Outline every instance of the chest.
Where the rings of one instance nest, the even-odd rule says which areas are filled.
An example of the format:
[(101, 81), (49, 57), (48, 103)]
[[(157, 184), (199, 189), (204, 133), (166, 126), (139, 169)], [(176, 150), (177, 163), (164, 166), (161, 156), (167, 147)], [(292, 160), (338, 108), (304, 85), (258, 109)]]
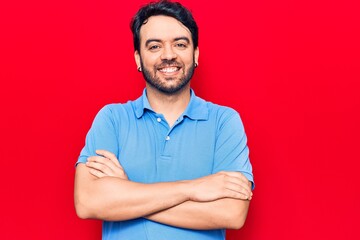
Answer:
[(119, 136), (119, 160), (131, 180), (146, 183), (192, 179), (211, 174), (213, 169), (214, 153), (216, 139), (215, 126), (209, 126), (208, 121), (198, 121), (187, 119), (182, 119), (184, 120), (170, 129), (166, 122), (156, 119), (140, 119), (132, 124), (127, 125), (126, 129), (120, 129)]

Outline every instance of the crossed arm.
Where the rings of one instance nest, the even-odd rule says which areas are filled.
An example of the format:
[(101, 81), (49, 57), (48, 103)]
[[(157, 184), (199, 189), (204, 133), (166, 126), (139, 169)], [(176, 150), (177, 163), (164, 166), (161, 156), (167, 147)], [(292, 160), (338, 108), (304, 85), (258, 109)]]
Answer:
[(251, 183), (239, 172), (222, 172), (193, 180), (147, 184), (138, 183), (128, 180), (126, 173), (114, 155), (110, 152), (98, 150), (98, 156), (89, 157), (87, 164), (78, 164), (75, 179), (75, 205), (78, 216), (82, 218), (92, 218), (111, 221), (120, 221), (143, 217), (158, 222), (179, 227), (195, 229), (217, 229), (221, 228), (236, 229), (241, 228), (245, 221), (250, 200), (252, 196)]

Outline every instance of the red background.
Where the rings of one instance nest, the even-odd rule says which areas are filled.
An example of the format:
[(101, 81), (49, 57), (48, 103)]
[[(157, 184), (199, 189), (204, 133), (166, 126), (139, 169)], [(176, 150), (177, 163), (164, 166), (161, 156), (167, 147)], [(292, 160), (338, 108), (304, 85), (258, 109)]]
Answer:
[[(233, 107), (240, 112), (249, 138), (250, 154), (254, 169), (256, 187), (245, 227), (238, 231), (229, 231), (227, 239), (360, 239), (357, 219), (360, 214), (359, 170), (360, 98), (360, 18), (358, 1), (342, 0), (294, 1), (282, 0), (238, 1), (234, 0), (218, 2), (183, 0), (183, 4), (192, 10), (200, 28), (200, 61), (193, 82), (193, 87), (198, 95), (208, 100)], [(0, 38), (1, 168), (0, 178), (1, 190), (1, 212), (0, 239), (101, 239), (101, 225), (99, 221), (77, 219), (73, 205), (73, 192), (74, 164), (84, 143), (85, 135), (97, 111), (107, 103), (122, 102), (139, 97), (144, 86), (142, 76), (136, 70), (129, 22), (131, 17), (145, 1), (129, 1), (125, 4), (120, 1), (105, 0), (23, 1), (0, 2)]]

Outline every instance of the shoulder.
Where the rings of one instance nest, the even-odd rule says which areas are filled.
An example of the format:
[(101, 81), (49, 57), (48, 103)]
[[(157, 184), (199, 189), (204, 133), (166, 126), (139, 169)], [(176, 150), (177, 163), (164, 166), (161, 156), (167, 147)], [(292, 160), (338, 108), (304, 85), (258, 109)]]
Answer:
[(238, 111), (231, 107), (218, 104), (199, 98), (195, 101), (201, 102), (202, 107), (207, 109), (208, 115), (207, 120), (205, 125), (212, 126), (218, 135), (222, 133), (233, 134), (236, 132), (242, 135), (245, 131), (244, 126)]
[(129, 101), (126, 103), (114, 103), (108, 104), (102, 107), (99, 111), (95, 117), (94, 122), (94, 123), (103, 124), (110, 124), (118, 128), (120, 123), (124, 124), (124, 123), (128, 122), (135, 117), (134, 109), (133, 105), (134, 101)]
[(209, 111), (209, 120), (214, 121), (216, 121), (219, 125), (223, 125), (228, 123), (231, 122), (242, 124), (239, 112), (233, 108), (227, 106), (221, 105), (207, 101), (206, 100), (206, 105)]
[(98, 115), (102, 116), (113, 117), (123, 116), (126, 115), (131, 114), (134, 112), (133, 101), (129, 101), (126, 103), (114, 103), (108, 104), (101, 108), (99, 112), (98, 111)]

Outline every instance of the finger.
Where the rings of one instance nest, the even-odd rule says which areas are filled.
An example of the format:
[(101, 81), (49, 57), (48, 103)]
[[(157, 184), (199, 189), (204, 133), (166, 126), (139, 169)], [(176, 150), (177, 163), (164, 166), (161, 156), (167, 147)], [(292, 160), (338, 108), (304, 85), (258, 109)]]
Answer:
[(225, 186), (226, 189), (239, 193), (247, 197), (245, 198), (247, 199), (252, 197), (252, 193), (249, 189), (248, 186), (240, 185), (237, 184), (232, 182), (227, 182)]
[(109, 159), (117, 166), (122, 168), (122, 167), (119, 162), (116, 156), (111, 152), (104, 150), (96, 150), (96, 153)]
[(113, 172), (111, 168), (108, 167), (108, 166), (101, 163), (95, 162), (87, 162), (86, 165), (88, 167), (95, 170), (103, 173), (104, 175), (109, 176), (113, 176)]
[(230, 182), (235, 184), (237, 185), (245, 191), (251, 196), (252, 196), (252, 191), (251, 184), (247, 179), (246, 182), (241, 181), (239, 182), (233, 181), (235, 182), (230, 181)]
[(89, 172), (90, 174), (98, 178), (101, 178), (106, 176), (104, 173), (95, 169), (90, 169)]
[(229, 181), (238, 184), (242, 186), (250, 192), (252, 197), (252, 184), (242, 173), (238, 172), (227, 172), (226, 174), (228, 182)]
[(88, 158), (88, 163), (87, 161), (89, 167), (91, 166), (94, 168), (98, 168), (96, 169), (102, 171), (108, 176), (119, 177), (124, 179), (128, 179), (124, 169), (120, 166), (115, 165), (114, 162), (109, 159), (102, 156), (92, 156)]
[(230, 176), (238, 178), (246, 182), (248, 182), (248, 180), (245, 176), (245, 175), (240, 172), (234, 172), (231, 171), (227, 172), (222, 172), (228, 176)]
[(86, 159), (89, 161), (95, 162), (99, 162), (104, 161), (102, 160), (106, 158), (102, 156), (101, 156), (91, 156)]
[(234, 191), (230, 189), (226, 189), (225, 196), (225, 197), (230, 198), (244, 200), (248, 200), (252, 198), (247, 195), (242, 193), (241, 193), (237, 191)]
[(100, 163), (107, 166), (108, 167), (113, 170), (114, 170), (119, 167), (114, 163), (114, 162), (107, 158), (100, 156), (93, 156), (88, 158), (88, 162), (93, 162)]
[(249, 196), (245, 194), (237, 192), (238, 191), (232, 191), (234, 190), (227, 189), (227, 193), (225, 194), (229, 195), (225, 197), (231, 198), (243, 200), (251, 200), (252, 198), (252, 196)]
[[(227, 181), (235, 183), (241, 185), (248, 186), (248, 182), (249, 182), (246, 177), (242, 174), (238, 172), (219, 172), (218, 174), (223, 177), (225, 181)], [(251, 190), (250, 187), (249, 190)]]
[(241, 185), (241, 187), (243, 187), (245, 191), (247, 191), (249, 195), (250, 198), (251, 196), (252, 198), (253, 194), (251, 186), (251, 184), (248, 180), (246, 183)]
[(250, 189), (251, 193), (251, 198), (249, 199), (250, 201), (253, 195), (253, 191), (251, 190), (253, 190), (252, 186), (253, 188), (253, 183), (250, 181), (248, 181), (248, 185)]
[(228, 182), (235, 184), (242, 187), (243, 188), (248, 192), (251, 194), (252, 190), (251, 192), (251, 184), (249, 184), (249, 182), (246, 178), (244, 179), (236, 177), (236, 174), (234, 178), (234, 175), (230, 176), (231, 175), (226, 175), (225, 177), (225, 181)]

